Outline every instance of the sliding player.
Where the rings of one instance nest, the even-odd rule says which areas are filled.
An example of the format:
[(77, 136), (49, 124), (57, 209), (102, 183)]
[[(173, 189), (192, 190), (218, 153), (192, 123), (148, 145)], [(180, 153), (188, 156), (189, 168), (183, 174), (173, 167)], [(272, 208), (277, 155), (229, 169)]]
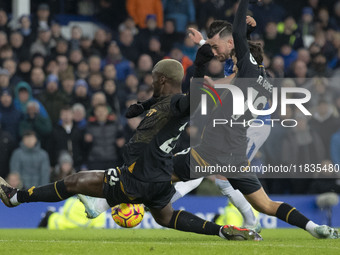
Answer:
[(186, 211), (174, 211), (170, 201), (175, 191), (171, 181), (171, 176), (173, 169), (171, 150), (188, 122), (190, 110), (189, 95), (185, 96), (181, 94), (181, 83), (184, 73), (182, 65), (176, 60), (162, 60), (156, 64), (153, 70), (153, 76), (154, 96), (157, 100), (147, 115), (138, 126), (136, 133), (124, 149), (124, 166), (109, 169), (105, 171), (85, 171), (67, 177), (63, 180), (40, 187), (32, 187), (27, 190), (20, 190), (13, 188), (0, 177), (0, 198), (6, 206), (11, 207), (24, 203), (35, 202), (57, 202), (78, 194), (82, 194), (106, 199), (111, 207), (121, 203), (142, 203), (148, 206), (157, 223), (165, 227), (202, 234), (219, 236), (223, 238), (235, 240), (259, 240), (263, 239), (255, 232), (247, 229), (241, 229), (227, 225), (223, 227), (204, 220)]

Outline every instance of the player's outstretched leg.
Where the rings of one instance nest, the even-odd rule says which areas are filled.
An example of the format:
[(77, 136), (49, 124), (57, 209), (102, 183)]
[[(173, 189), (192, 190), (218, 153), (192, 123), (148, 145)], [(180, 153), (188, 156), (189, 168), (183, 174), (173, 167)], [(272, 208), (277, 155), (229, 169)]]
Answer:
[(268, 215), (275, 216), (280, 219), (290, 224), (298, 227), (305, 230), (315, 237), (321, 239), (335, 239), (340, 238), (338, 230), (325, 225), (319, 225), (308, 219), (295, 208), (290, 205), (286, 203), (272, 201), (267, 195), (262, 188), (257, 191), (245, 196), (252, 206), (257, 210)]
[(105, 198), (100, 198), (94, 197), (78, 194), (77, 196), (79, 200), (83, 203), (87, 217), (87, 218), (92, 219), (96, 218), (97, 217), (101, 214), (111, 208), (110, 207), (110, 206)]
[(259, 233), (261, 232), (261, 225), (257, 220), (253, 211), (250, 204), (239, 190), (234, 189), (228, 180), (224, 179), (221, 179), (218, 175), (215, 180), (215, 183), (220, 190), (222, 194), (228, 197), (230, 201), (239, 211), (242, 215), (244, 220), (243, 226), (250, 229), (254, 230)]
[(155, 208), (149, 208), (153, 216), (157, 223), (165, 227), (166, 227), (182, 231), (208, 235), (215, 235), (225, 239), (232, 240), (250, 240), (259, 241), (263, 239), (259, 234), (252, 230), (238, 228), (230, 225), (220, 226), (216, 224), (202, 219), (188, 212), (180, 210), (181, 211), (174, 211), (170, 202), (168, 205), (161, 209)]
[(54, 183), (48, 184), (37, 188), (34, 186), (29, 189), (19, 190), (12, 187), (3, 179), (0, 176), (0, 198), (6, 206), (11, 207), (17, 206), (21, 203), (38, 202), (58, 202), (66, 199), (76, 194), (81, 194), (88, 195), (96, 197), (103, 197), (103, 193), (102, 188), (104, 176), (104, 171), (84, 171), (67, 177), (63, 180), (58, 181)]

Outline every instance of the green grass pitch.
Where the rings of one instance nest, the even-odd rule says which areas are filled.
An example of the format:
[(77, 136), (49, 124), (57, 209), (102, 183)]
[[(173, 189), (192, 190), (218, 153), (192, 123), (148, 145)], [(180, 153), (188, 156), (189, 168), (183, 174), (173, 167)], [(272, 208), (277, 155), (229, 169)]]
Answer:
[(25, 254), (45, 254), (49, 255), (54, 254), (90, 254), (94, 255), (111, 254), (196, 254), (257, 254), (261, 255), (270, 254), (280, 255), (281, 254), (307, 255), (320, 254), (340, 254), (340, 240), (317, 240), (304, 231), (297, 229), (273, 229), (263, 230), (262, 236), (265, 240), (261, 242), (241, 241), (228, 241), (215, 237), (194, 234), (162, 229), (156, 230), (131, 229), (83, 230), (69, 230), (61, 231), (55, 230), (51, 231), (43, 229), (0, 229), (0, 253), (5, 255), (14, 254), (18, 255)]

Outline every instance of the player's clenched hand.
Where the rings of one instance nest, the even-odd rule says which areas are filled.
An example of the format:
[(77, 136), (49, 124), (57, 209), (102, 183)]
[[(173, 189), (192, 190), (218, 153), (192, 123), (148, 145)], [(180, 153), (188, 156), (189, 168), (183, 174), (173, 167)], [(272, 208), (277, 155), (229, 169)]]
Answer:
[(208, 44), (204, 44), (203, 46), (198, 49), (194, 63), (196, 66), (200, 66), (205, 64), (211, 60), (214, 56), (211, 46)]
[(126, 118), (133, 118), (138, 116), (144, 112), (144, 108), (142, 104), (132, 104), (127, 110), (126, 115), (125, 113)]
[(193, 28), (188, 28), (189, 32), (189, 36), (195, 44), (199, 44), (200, 41), (203, 40), (203, 37), (201, 33), (197, 30)]
[(256, 27), (257, 24), (254, 18), (250, 16), (248, 16), (247, 15), (246, 20), (247, 25), (254, 27)]

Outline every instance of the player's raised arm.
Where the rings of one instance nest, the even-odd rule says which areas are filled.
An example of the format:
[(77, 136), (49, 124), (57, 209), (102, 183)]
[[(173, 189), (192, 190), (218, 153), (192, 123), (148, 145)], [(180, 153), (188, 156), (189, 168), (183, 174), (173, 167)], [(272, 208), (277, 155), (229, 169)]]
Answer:
[(232, 34), (233, 36), (235, 47), (235, 51), (238, 62), (246, 55), (249, 50), (247, 39), (247, 20), (246, 22), (247, 13), (249, 2), (249, 0), (241, 0), (237, 11), (235, 17), (234, 21)]

